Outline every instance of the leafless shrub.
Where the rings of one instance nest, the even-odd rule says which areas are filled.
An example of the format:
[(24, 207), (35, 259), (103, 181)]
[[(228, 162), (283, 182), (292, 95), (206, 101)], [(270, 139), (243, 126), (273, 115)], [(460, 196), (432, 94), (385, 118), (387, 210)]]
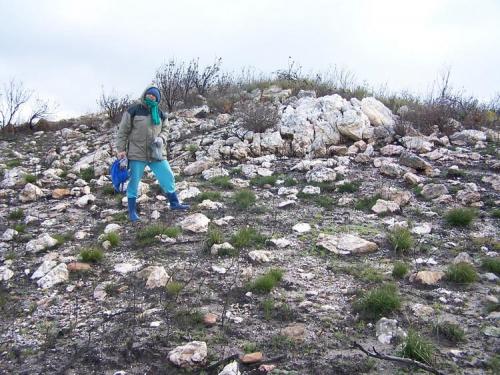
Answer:
[(128, 95), (121, 97), (111, 94), (106, 94), (103, 89), (101, 94), (97, 102), (101, 110), (106, 113), (108, 119), (114, 123), (118, 123), (123, 113), (130, 105), (132, 101)]
[(237, 116), (241, 119), (243, 128), (250, 131), (261, 133), (275, 126), (279, 120), (279, 114), (277, 109), (269, 103), (263, 102), (245, 101), (239, 105), (236, 111)]
[(31, 111), (28, 117), (28, 121), (27, 122), (30, 129), (33, 130), (35, 122), (39, 123), (41, 120), (45, 120), (51, 115), (52, 115), (55, 109), (55, 106), (52, 106), (49, 102), (39, 98), (38, 97), (32, 107)]
[(25, 88), (22, 82), (11, 79), (8, 84), (4, 85), (2, 94), (0, 94), (0, 129), (7, 128), (13, 128), (17, 116), (22, 108), (30, 99), (32, 95), (31, 91)]

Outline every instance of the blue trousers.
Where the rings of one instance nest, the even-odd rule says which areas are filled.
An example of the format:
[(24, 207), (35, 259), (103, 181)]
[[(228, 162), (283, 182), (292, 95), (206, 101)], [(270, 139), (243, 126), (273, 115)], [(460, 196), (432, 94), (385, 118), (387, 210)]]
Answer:
[(163, 192), (166, 193), (171, 193), (175, 192), (175, 182), (174, 175), (167, 160), (149, 162), (136, 160), (129, 160), (130, 177), (127, 188), (127, 198), (136, 198), (139, 184), (144, 172), (145, 167), (147, 166), (151, 169), (158, 181)]

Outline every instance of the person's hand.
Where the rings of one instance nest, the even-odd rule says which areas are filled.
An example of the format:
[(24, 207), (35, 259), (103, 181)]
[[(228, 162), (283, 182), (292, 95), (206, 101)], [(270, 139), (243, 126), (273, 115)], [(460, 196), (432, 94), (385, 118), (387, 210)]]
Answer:
[(163, 142), (163, 138), (158, 136), (154, 140), (155, 145), (158, 147), (159, 147), (163, 146), (164, 140)]
[(117, 152), (117, 158), (120, 159), (124, 159), (126, 156), (126, 151), (120, 151), (122, 152)]

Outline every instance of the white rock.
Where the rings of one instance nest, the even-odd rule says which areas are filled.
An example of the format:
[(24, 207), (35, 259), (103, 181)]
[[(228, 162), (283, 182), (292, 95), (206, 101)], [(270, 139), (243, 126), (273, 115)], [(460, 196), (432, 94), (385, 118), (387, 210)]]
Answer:
[(309, 232), (311, 231), (311, 227), (310, 224), (306, 223), (299, 223), (295, 225), (294, 225), (292, 229), (294, 231), (300, 234)]
[(225, 216), (225, 217), (218, 219), (213, 220), (214, 224), (218, 225), (219, 226), (223, 226), (228, 225), (233, 219), (234, 221), (234, 217), (230, 216)]
[(275, 239), (274, 238), (270, 240), (270, 243), (274, 244), (276, 247), (281, 248), (285, 248), (291, 245), (292, 243), (291, 241), (285, 238), (281, 238)]
[(282, 201), (278, 203), (278, 208), (283, 208), (295, 205), (298, 203), (295, 200), (291, 199), (283, 201)]
[(205, 170), (202, 172), (202, 176), (205, 180), (209, 180), (215, 177), (224, 176), (229, 176), (229, 172), (225, 169), (221, 167), (215, 167), (217, 168), (212, 168)]
[(30, 279), (38, 279), (42, 277), (47, 274), (50, 270), (57, 266), (57, 262), (52, 260), (45, 260), (33, 274)]
[(105, 227), (104, 232), (106, 234), (113, 232), (119, 232), (119, 231), (121, 228), (121, 226), (115, 223), (110, 223)]
[(146, 279), (146, 288), (151, 289), (165, 286), (169, 280), (169, 276), (164, 267), (162, 266), (150, 266), (138, 272), (137, 276), (141, 278)]
[(320, 187), (307, 185), (303, 188), (302, 193), (310, 195), (316, 195), (320, 194), (321, 190)]
[(308, 182), (324, 182), (335, 181), (336, 177), (336, 172), (332, 169), (322, 166), (320, 166), (306, 173), (306, 178)]
[(86, 206), (90, 203), (94, 202), (96, 198), (95, 197), (93, 194), (87, 194), (83, 196), (82, 196), (77, 199), (75, 203), (78, 207), (82, 208)]
[(7, 242), (12, 240), (18, 233), (19, 232), (11, 228), (9, 228), (5, 230), (5, 231), (2, 235), (1, 240)]
[(342, 233), (338, 235), (333, 235), (320, 233), (317, 240), (316, 245), (324, 248), (336, 254), (346, 255), (349, 254), (362, 254), (376, 251), (379, 247), (376, 243), (368, 241), (355, 235), (347, 233)]
[(200, 365), (204, 363), (207, 356), (207, 346), (205, 342), (199, 341), (192, 341), (183, 346), (179, 346), (174, 349), (168, 353), (169, 360), (177, 366), (185, 368), (188, 367)]
[(14, 275), (14, 272), (5, 266), (0, 266), (0, 281), (7, 281), (11, 279)]
[(42, 190), (37, 186), (33, 184), (29, 183), (27, 183), (21, 192), (19, 196), (19, 200), (22, 202), (28, 202), (35, 201), (42, 197), (44, 194)]
[(366, 97), (361, 100), (361, 109), (368, 119), (373, 126), (380, 126), (393, 127), (395, 124), (395, 117), (389, 109), (381, 102), (373, 97)]
[(395, 212), (400, 210), (400, 207), (398, 203), (381, 199), (378, 199), (376, 203), (371, 209), (371, 210), (377, 214), (382, 214), (390, 212), (391, 213)]
[(193, 198), (201, 194), (201, 191), (196, 187), (189, 187), (188, 189), (182, 190), (179, 192), (178, 197), (180, 201), (183, 201), (187, 199)]
[(378, 341), (384, 344), (390, 344), (394, 337), (399, 337), (403, 338), (406, 337), (406, 333), (402, 329), (398, 327), (398, 322), (394, 319), (388, 319), (384, 317), (377, 322), (376, 327), (376, 333)]
[(69, 276), (68, 270), (66, 264), (60, 263), (59, 265), (53, 268), (45, 275), (37, 281), (38, 286), (43, 289), (47, 289), (52, 287), (57, 284), (62, 283), (68, 280)]
[(239, 370), (238, 366), (238, 362), (234, 361), (224, 367), (223, 370), (217, 375), (241, 375), (241, 373)]
[(114, 266), (114, 271), (119, 273), (121, 274), (125, 274), (139, 270), (142, 266), (142, 264), (138, 263), (119, 263)]
[(255, 262), (262, 263), (266, 263), (271, 261), (272, 257), (272, 253), (271, 251), (261, 250), (253, 250), (248, 253), (249, 258), (253, 261)]
[(203, 171), (208, 169), (211, 165), (211, 162), (207, 160), (199, 160), (190, 164), (184, 168), (183, 173), (184, 175), (189, 176), (190, 176), (202, 173)]
[(217, 210), (223, 207), (224, 205), (220, 202), (215, 202), (208, 199), (204, 200), (198, 205), (198, 208), (202, 209), (213, 210)]
[(412, 233), (420, 235), (425, 235), (431, 233), (432, 228), (432, 224), (430, 223), (423, 223), (411, 229), (411, 231)]
[(216, 244), (212, 245), (211, 250), (211, 254), (214, 255), (218, 255), (220, 250), (225, 251), (230, 251), (234, 250), (234, 248), (230, 243), (226, 242), (225, 242), (221, 244)]
[(180, 225), (183, 230), (185, 230), (196, 233), (203, 233), (208, 231), (208, 224), (210, 223), (210, 219), (204, 215), (200, 213), (197, 213), (190, 215), (180, 222)]
[(37, 238), (30, 241), (26, 244), (26, 251), (31, 252), (38, 252), (54, 246), (57, 245), (58, 241), (50, 236), (49, 234), (45, 233), (43, 234), (42, 234)]

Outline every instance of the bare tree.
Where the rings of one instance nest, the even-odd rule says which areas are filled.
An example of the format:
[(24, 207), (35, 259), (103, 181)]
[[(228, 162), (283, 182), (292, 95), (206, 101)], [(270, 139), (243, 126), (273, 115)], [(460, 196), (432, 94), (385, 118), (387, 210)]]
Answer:
[(163, 103), (165, 103), (169, 111), (173, 110), (175, 106), (175, 103), (181, 99), (183, 95), (183, 84), (182, 80), (184, 75), (184, 63), (178, 63), (172, 58), (169, 62), (160, 67), (156, 72), (154, 81), (161, 93)]
[(55, 107), (51, 106), (49, 102), (41, 99), (37, 98), (32, 108), (29, 116), (27, 121), (30, 129), (34, 130), (34, 122), (37, 120), (45, 119), (54, 113)]
[(9, 83), (4, 85), (3, 94), (0, 98), (0, 129), (7, 127), (13, 127), (15, 118), (19, 113), (22, 107), (28, 102), (32, 95), (32, 92), (24, 87), (22, 82), (11, 79)]
[(114, 123), (118, 122), (122, 114), (127, 108), (131, 103), (131, 98), (127, 95), (120, 97), (110, 94), (105, 94), (104, 90), (103, 88), (101, 95), (97, 101), (98, 105), (100, 106), (101, 110), (105, 112), (109, 119)]
[(197, 68), (197, 72), (195, 84), (199, 94), (204, 96), (206, 93), (212, 86), (217, 79), (220, 71), (222, 60), (223, 59), (219, 58), (211, 65), (206, 66), (202, 72), (198, 74), (198, 65)]

